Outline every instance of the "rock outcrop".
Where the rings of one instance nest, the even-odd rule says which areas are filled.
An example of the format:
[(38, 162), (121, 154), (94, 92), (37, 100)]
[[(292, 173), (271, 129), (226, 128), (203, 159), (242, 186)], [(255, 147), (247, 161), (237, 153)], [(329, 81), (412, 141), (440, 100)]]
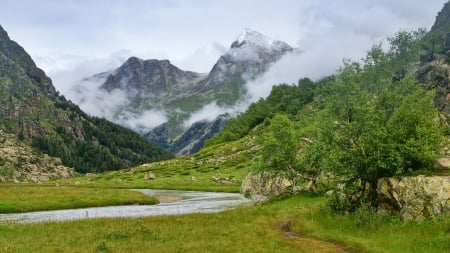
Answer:
[(381, 209), (386, 210), (391, 213), (400, 213), (404, 220), (420, 220), (426, 218), (432, 218), (450, 214), (450, 176), (436, 176), (432, 177), (419, 176), (415, 177), (389, 178), (379, 179), (377, 188), (380, 206)]
[(430, 90), (435, 90), (436, 94), (434, 101), (436, 108), (447, 115), (450, 115), (450, 68), (445, 57), (441, 55), (436, 55), (433, 61), (422, 64), (422, 65), (417, 72), (417, 80), (425, 85), (425, 89), (426, 88)]
[(286, 177), (281, 175), (274, 175), (268, 172), (261, 172), (259, 173), (249, 173), (246, 177), (242, 183), (241, 188), (241, 193), (248, 195), (278, 196), (285, 193), (293, 191), (293, 182)]
[(18, 141), (14, 135), (5, 133), (0, 129), (0, 182), (32, 182), (36, 183), (53, 179), (66, 178), (72, 177), (75, 174), (74, 169), (63, 166), (60, 159), (36, 152), (34, 150)]

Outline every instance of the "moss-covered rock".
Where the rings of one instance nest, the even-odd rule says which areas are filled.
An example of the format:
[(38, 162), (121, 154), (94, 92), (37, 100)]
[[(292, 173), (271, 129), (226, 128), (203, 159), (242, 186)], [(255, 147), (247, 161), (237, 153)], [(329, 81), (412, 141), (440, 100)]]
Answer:
[(377, 190), (380, 203), (380, 208), (388, 211), (392, 213), (400, 213), (404, 220), (420, 220), (426, 218), (433, 218), (450, 214), (450, 176), (436, 176), (432, 177), (418, 176), (416, 177), (390, 178), (383, 178), (379, 180)]
[(257, 173), (250, 172), (246, 177), (242, 183), (241, 188), (241, 193), (248, 195), (248, 194), (253, 195), (278, 196), (293, 191), (293, 181), (282, 175), (275, 175), (271, 173), (267, 172), (263, 172)]

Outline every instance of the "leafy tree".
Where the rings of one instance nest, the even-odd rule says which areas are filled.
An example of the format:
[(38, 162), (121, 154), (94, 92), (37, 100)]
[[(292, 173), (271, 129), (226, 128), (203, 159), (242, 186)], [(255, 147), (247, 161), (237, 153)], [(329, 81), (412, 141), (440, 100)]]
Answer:
[(297, 170), (296, 165), (297, 141), (296, 135), (294, 129), (293, 124), (286, 115), (278, 114), (271, 120), (267, 131), (264, 135), (262, 141), (262, 157), (263, 169), (266, 169), (277, 172), (284, 172), (293, 173)]
[(322, 91), (321, 104), (322, 112), (315, 115), (315, 130), (308, 132), (313, 142), (306, 147), (300, 158), (300, 164), (331, 171), (345, 178), (350, 182), (359, 182), (360, 187), (352, 194), (349, 208), (354, 208), (364, 197), (368, 197), (372, 206), (376, 207), (376, 186), (379, 178), (400, 175), (422, 169), (427, 169), (431, 167), (433, 160), (437, 157), (443, 134), (442, 125), (439, 119), (438, 111), (432, 106), (433, 93), (426, 91), (408, 75), (397, 79), (399, 63), (404, 67), (408, 65), (404, 58), (411, 58), (410, 52), (416, 49), (414, 41), (420, 36), (409, 36), (403, 32), (391, 40), (392, 46), (386, 54), (379, 45), (372, 49), (364, 61), (364, 66), (357, 63), (346, 62), (337, 76), (321, 86)]

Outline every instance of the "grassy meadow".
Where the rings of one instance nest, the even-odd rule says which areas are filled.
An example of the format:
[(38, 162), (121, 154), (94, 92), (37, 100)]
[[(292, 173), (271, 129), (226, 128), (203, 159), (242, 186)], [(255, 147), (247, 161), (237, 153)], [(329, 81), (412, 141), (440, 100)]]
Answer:
[(154, 204), (159, 203), (157, 199), (153, 197), (144, 195), (143, 193), (131, 191), (126, 189), (89, 188), (85, 187), (77, 187), (50, 185), (36, 185), (30, 184), (18, 185), (0, 184), (0, 213), (11, 213), (35, 211), (65, 209), (89, 207), (109, 206), (114, 205), (141, 204)]
[(344, 216), (332, 216), (324, 206), (325, 199), (321, 197), (303, 196), (294, 196), (260, 205), (245, 207), (214, 214), (196, 214), (177, 216), (165, 216), (129, 219), (93, 219), (67, 222), (30, 224), (0, 224), (0, 252), (7, 252), (381, 252), (422, 252), (433, 253), (450, 251), (450, 219), (420, 222), (402, 222), (392, 217), (372, 214), (359, 214)]
[[(147, 164), (124, 170), (107, 172), (98, 175), (94, 178), (88, 179), (84, 177), (75, 178), (58, 181), (62, 185), (67, 185), (97, 187), (126, 188), (144, 188), (163, 189), (186, 190), (216, 191), (227, 192), (239, 192), (241, 183), (252, 167), (253, 163), (254, 157), (258, 155), (258, 146), (254, 144), (253, 137), (246, 137), (240, 140), (206, 148), (195, 154), (190, 156), (182, 157), (160, 162)], [(145, 179), (145, 174), (150, 171), (156, 175), (156, 179), (152, 180)]]

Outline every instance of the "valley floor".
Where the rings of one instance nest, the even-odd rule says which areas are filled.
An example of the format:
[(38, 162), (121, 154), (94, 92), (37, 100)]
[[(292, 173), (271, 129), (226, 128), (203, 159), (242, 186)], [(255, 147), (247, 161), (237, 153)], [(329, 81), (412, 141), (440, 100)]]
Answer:
[(359, 214), (344, 216), (330, 214), (324, 206), (325, 199), (320, 197), (306, 196), (293, 196), (254, 206), (242, 207), (233, 210), (212, 214), (196, 214), (177, 216), (164, 216), (130, 219), (97, 219), (68, 222), (29, 224), (0, 223), (0, 252), (6, 252), (450, 252), (450, 224), (449, 219), (421, 222), (403, 222), (391, 217), (372, 214)]

